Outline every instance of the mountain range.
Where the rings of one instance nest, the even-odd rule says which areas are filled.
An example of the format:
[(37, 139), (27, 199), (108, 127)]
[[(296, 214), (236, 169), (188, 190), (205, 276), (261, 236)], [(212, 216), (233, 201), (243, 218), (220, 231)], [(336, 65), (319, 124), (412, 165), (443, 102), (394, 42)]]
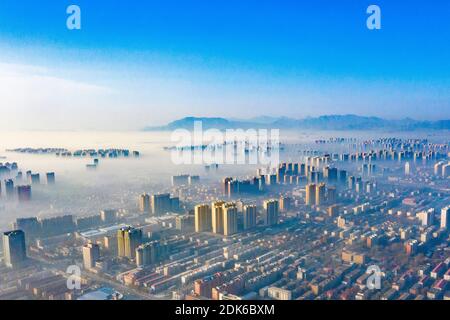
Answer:
[(406, 131), (425, 129), (436, 130), (450, 130), (450, 120), (440, 120), (436, 121), (420, 120), (416, 120), (408, 118), (397, 120), (390, 120), (377, 117), (368, 117), (349, 114), (345, 115), (327, 115), (316, 117), (310, 117), (302, 119), (297, 119), (285, 117), (276, 117), (262, 116), (249, 119), (229, 119), (217, 117), (187, 117), (168, 123), (167, 125), (155, 127), (146, 127), (143, 131), (163, 131), (179, 129), (184, 129), (193, 130), (195, 121), (201, 121), (203, 130), (211, 129), (212, 128), (221, 130), (232, 129), (266, 128), (297, 129), (336, 130), (375, 130), (384, 129)]

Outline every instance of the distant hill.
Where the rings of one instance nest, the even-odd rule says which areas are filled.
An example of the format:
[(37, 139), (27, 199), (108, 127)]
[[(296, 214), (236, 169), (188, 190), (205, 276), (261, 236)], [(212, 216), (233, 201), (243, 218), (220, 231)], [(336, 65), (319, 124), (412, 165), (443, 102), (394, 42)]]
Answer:
[(184, 129), (193, 130), (195, 121), (201, 121), (203, 130), (213, 128), (221, 130), (243, 128), (241, 129), (257, 128), (307, 129), (326, 130), (371, 130), (386, 129), (407, 131), (423, 129), (438, 130), (450, 130), (450, 120), (428, 121), (420, 121), (407, 118), (399, 120), (389, 120), (377, 117), (367, 117), (355, 115), (326, 115), (317, 117), (310, 117), (302, 119), (296, 119), (284, 117), (277, 118), (264, 116), (246, 120), (234, 119), (199, 117), (187, 117), (171, 122), (164, 126), (143, 128), (146, 131), (162, 131), (180, 129)]

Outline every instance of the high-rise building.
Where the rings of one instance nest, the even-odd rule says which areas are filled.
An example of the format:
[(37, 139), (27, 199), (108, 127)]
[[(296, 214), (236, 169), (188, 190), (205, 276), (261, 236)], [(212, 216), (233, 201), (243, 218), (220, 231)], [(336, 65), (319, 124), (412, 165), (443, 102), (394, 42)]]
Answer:
[(117, 234), (118, 246), (118, 256), (120, 257), (135, 258), (135, 251), (138, 246), (142, 243), (142, 230), (131, 227), (124, 227), (119, 230)]
[(236, 204), (232, 203), (227, 203), (223, 205), (223, 233), (225, 236), (229, 236), (234, 234), (237, 233), (237, 218), (238, 216)]
[(50, 172), (46, 173), (47, 184), (50, 185), (56, 184), (55, 183), (55, 173), (53, 172)]
[(326, 180), (327, 179), (329, 178), (329, 174), (330, 168), (331, 167), (327, 166), (323, 168), (323, 176)]
[(11, 170), (8, 166), (4, 165), (1, 162), (0, 164), (0, 177), (10, 175), (11, 171)]
[(223, 205), (226, 203), (222, 201), (217, 201), (212, 203), (211, 207), (212, 221), (212, 232), (218, 234), (223, 234), (223, 229), (224, 231), (223, 224), (224, 219), (223, 216)]
[(113, 234), (103, 237), (103, 241), (104, 249), (108, 251), (109, 251), (110, 254), (114, 255), (118, 255), (118, 243), (117, 234)]
[(5, 191), (6, 195), (8, 198), (12, 198), (14, 195), (14, 181), (11, 179), (7, 179), (9, 180), (5, 180)]
[(345, 183), (347, 179), (347, 171), (345, 170), (339, 170), (338, 173), (338, 179), (341, 184), (345, 184)]
[(41, 226), (41, 230), (42, 234), (47, 235), (53, 235), (67, 233), (75, 231), (76, 226), (73, 215), (63, 215), (65, 216), (60, 216), (45, 218), (40, 218), (39, 221)]
[(93, 215), (80, 217), (76, 217), (76, 226), (78, 230), (85, 230), (97, 227), (102, 224), (100, 215), (99, 214), (97, 215)]
[(232, 181), (228, 181), (228, 189), (227, 196), (230, 198), (238, 194), (239, 194), (240, 190), (240, 182), (237, 180), (230, 180)]
[(82, 247), (83, 260), (83, 264), (85, 269), (90, 269), (94, 267), (95, 267), (95, 263), (99, 260), (100, 256), (100, 249), (98, 244), (93, 243), (89, 243)]
[(415, 239), (411, 239), (413, 240), (408, 240), (405, 244), (405, 250), (408, 255), (414, 255), (417, 251), (418, 245), (418, 241)]
[(199, 183), (200, 181), (200, 176), (196, 175), (192, 176), (189, 176), (189, 177), (188, 181), (189, 185), (194, 185)]
[(174, 197), (170, 198), (170, 207), (172, 212), (178, 212), (180, 209), (180, 201), (178, 197)]
[(355, 189), (355, 185), (356, 179), (354, 176), (349, 176), (347, 180), (348, 185), (348, 189)]
[(276, 185), (277, 183), (277, 175), (275, 174), (270, 174), (266, 176), (266, 184), (269, 185)]
[(139, 197), (139, 208), (140, 212), (146, 213), (150, 213), (151, 206), (150, 205), (150, 195), (146, 194), (141, 194)]
[(189, 183), (189, 179), (190, 175), (175, 175), (177, 176), (172, 176), (171, 180), (172, 184), (172, 186), (187, 186)]
[(447, 178), (450, 177), (450, 163), (443, 165), (442, 168), (442, 176), (443, 178)]
[(354, 186), (355, 191), (358, 193), (363, 193), (364, 191), (364, 184), (362, 180), (356, 180)]
[(410, 175), (411, 171), (411, 167), (409, 162), (406, 162), (405, 165), (405, 175), (408, 176)]
[(298, 175), (299, 173), (299, 165), (298, 163), (294, 163), (293, 165), (292, 174), (294, 175)]
[(150, 243), (146, 243), (136, 248), (136, 265), (139, 267), (150, 265), (152, 260), (152, 247), (148, 244)]
[(231, 177), (227, 177), (222, 180), (222, 192), (224, 196), (229, 196), (229, 182), (233, 181), (233, 178)]
[(300, 173), (299, 171), (300, 176), (305, 176), (306, 174), (306, 165), (304, 164), (300, 164)]
[(279, 203), (277, 200), (266, 200), (263, 205), (264, 209), (264, 219), (265, 225), (273, 225), (278, 224)]
[(442, 161), (439, 162), (435, 164), (434, 165), (434, 174), (436, 175), (440, 175), (442, 171), (442, 167), (445, 163)]
[(434, 208), (431, 208), (426, 211), (419, 212), (417, 215), (417, 216), (421, 222), (422, 226), (429, 226), (433, 224), (434, 220)]
[(306, 192), (305, 199), (305, 204), (308, 205), (313, 205), (315, 204), (316, 192), (316, 185), (314, 184), (307, 184), (305, 188)]
[(291, 210), (292, 203), (292, 199), (289, 197), (281, 196), (279, 202), (279, 210), (282, 212), (286, 212), (290, 210)]
[(329, 217), (333, 217), (337, 216), (337, 215), (339, 212), (339, 206), (335, 204), (327, 208), (327, 212)]
[(212, 224), (211, 213), (211, 208), (206, 204), (203, 204), (195, 206), (195, 231), (198, 232), (204, 232), (211, 231)]
[(245, 230), (250, 229), (256, 226), (257, 220), (257, 209), (255, 205), (245, 205), (243, 208), (243, 225)]
[(441, 220), (440, 225), (442, 229), (447, 230), (449, 229), (450, 213), (450, 205), (441, 209)]
[(32, 172), (29, 170), (27, 171), (26, 172), (26, 177), (27, 181), (31, 182), (31, 176)]
[(171, 201), (170, 194), (158, 194), (156, 195), (152, 195), (151, 199), (151, 203), (152, 211), (153, 215), (159, 215), (164, 214), (170, 211), (171, 211), (172, 207)]
[(17, 218), (15, 223), (14, 224), (14, 228), (20, 230), (22, 230), (27, 236), (28, 237), (33, 237), (39, 235), (41, 232), (41, 225), (37, 217), (33, 217), (29, 218)]
[(163, 259), (166, 254), (168, 249), (167, 244), (163, 243), (159, 241), (154, 241), (143, 244), (136, 248), (136, 265), (139, 267), (146, 266), (157, 263)]
[(117, 210), (113, 209), (105, 209), (100, 212), (101, 219), (103, 223), (113, 223), (116, 221), (117, 217)]
[(310, 184), (311, 183), (318, 183), (320, 179), (320, 172), (312, 170), (313, 171), (309, 171), (307, 178)]
[(326, 188), (325, 183), (320, 183), (320, 184), (316, 186), (315, 197), (315, 204), (318, 206), (324, 204), (326, 197)]
[[(338, 169), (336, 168), (329, 168), (328, 171), (328, 177), (327, 177), (329, 182), (336, 182), (338, 178)], [(324, 175), (325, 177), (325, 174)]]
[(34, 174), (31, 174), (30, 178), (31, 182), (32, 185), (36, 185), (40, 184), (40, 174), (38, 173)]
[(26, 254), (25, 233), (21, 230), (13, 230), (15, 231), (3, 232), (3, 253), (5, 265), (10, 268), (16, 268), (22, 266), (26, 262), (27, 258)]
[(18, 200), (21, 202), (26, 202), (31, 200), (31, 186), (29, 185), (25, 185), (27, 186), (18, 186), (17, 188)]
[(184, 215), (180, 215), (175, 218), (175, 221), (176, 229), (182, 231), (183, 233), (187, 232), (191, 232), (194, 230), (195, 218), (195, 212), (194, 215), (188, 215), (190, 214)]
[(327, 190), (327, 202), (330, 204), (332, 204), (336, 202), (336, 196), (337, 192), (335, 187), (328, 187)]

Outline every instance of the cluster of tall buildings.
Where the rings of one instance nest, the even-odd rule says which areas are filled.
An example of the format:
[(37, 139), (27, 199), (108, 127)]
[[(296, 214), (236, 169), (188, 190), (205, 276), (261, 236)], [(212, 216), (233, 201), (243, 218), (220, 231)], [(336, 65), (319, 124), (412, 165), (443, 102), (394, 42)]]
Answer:
[[(411, 160), (415, 163), (418, 161), (426, 162), (427, 160), (440, 159), (447, 156), (438, 150), (432, 150), (433, 146), (424, 141), (411, 143), (396, 143), (392, 144), (391, 142), (380, 143), (376, 142), (366, 143), (364, 147), (372, 146), (370, 147), (381, 146), (381, 149), (364, 152), (334, 154), (330, 155), (333, 160), (338, 160), (343, 162), (356, 161), (365, 161), (369, 162), (379, 160), (383, 161), (390, 160), (398, 161), (399, 162)], [(425, 144), (427, 147), (428, 151), (423, 151)], [(413, 149), (419, 149), (414, 151)]]
[(440, 161), (434, 165), (434, 173), (436, 176), (440, 176), (443, 178), (449, 178), (450, 176), (450, 162)]
[(170, 212), (178, 212), (180, 209), (180, 202), (178, 197), (171, 197), (171, 195), (167, 193), (168, 194), (157, 194), (155, 195), (143, 194), (139, 196), (139, 209), (141, 212), (151, 214), (156, 216), (164, 214)]
[(169, 251), (169, 246), (166, 242), (158, 240), (146, 241), (142, 230), (130, 226), (120, 228), (117, 232), (117, 253), (118, 257), (127, 258), (135, 261), (137, 266), (140, 267), (151, 265), (159, 262), (166, 257)]
[(305, 204), (311, 206), (315, 205), (317, 206), (322, 205), (328, 203), (333, 204), (336, 199), (336, 187), (329, 187), (327, 188), (325, 183), (315, 184), (311, 183), (306, 185), (305, 190)]
[[(257, 225), (258, 217), (256, 205), (243, 205), (240, 210), (235, 202), (214, 201), (211, 205), (206, 204), (202, 204), (195, 206), (195, 232), (209, 232), (226, 236), (230, 236), (239, 232), (239, 221), (242, 221), (242, 230), (247, 230), (253, 228)], [(263, 211), (262, 218), (264, 225), (268, 226), (277, 224), (279, 219), (279, 200), (268, 200), (263, 202)]]
[(239, 180), (231, 177), (227, 177), (222, 180), (222, 190), (225, 197), (231, 198), (240, 194), (256, 194), (260, 191), (262, 191), (265, 183), (264, 175), (259, 177), (254, 177), (250, 179), (243, 180)]
[(143, 237), (142, 230), (131, 227), (124, 227), (117, 231), (117, 242), (118, 248), (117, 252), (119, 257), (125, 257), (131, 259), (135, 259), (136, 255), (136, 251), (137, 247), (141, 245), (143, 241)]
[(191, 175), (185, 174), (183, 175), (176, 175), (171, 177), (172, 186), (183, 186), (192, 185), (196, 184), (200, 182), (200, 177), (197, 175)]
[(18, 170), (18, 166), (16, 162), (10, 163), (11, 162), (1, 163), (0, 161), (0, 177), (4, 176), (8, 176), (12, 174), (10, 173)]
[(119, 215), (119, 211), (114, 209), (104, 209), (99, 214), (88, 216), (76, 217), (72, 215), (64, 215), (45, 218), (32, 217), (24, 218), (17, 218), (13, 225), (14, 228), (22, 230), (31, 238), (36, 237), (58, 235), (58, 234), (69, 233), (78, 230), (84, 230), (99, 226), (100, 225), (107, 225), (116, 223)]
[(417, 214), (418, 219), (421, 221), (422, 226), (426, 226), (425, 227), (432, 225), (434, 222), (435, 211), (434, 208), (431, 208), (425, 211), (422, 211)]
[[(22, 171), (18, 171), (14, 179), (10, 177), (12, 172), (17, 172), (17, 163), (10, 164), (8, 163), (4, 165), (0, 163), (0, 177), (6, 177), (8, 178), (3, 180), (3, 186), (0, 180), (0, 198), (2, 197), (3, 189), (7, 199), (16, 199), (20, 202), (27, 202), (31, 200), (32, 194), (32, 185), (39, 185), (41, 182), (39, 173), (33, 173), (30, 171), (26, 171), (26, 180), (28, 184), (19, 184), (23, 182), (23, 176)], [(56, 180), (54, 172), (47, 172), (46, 175), (48, 185), (54, 185)]]
[[(15, 187), (13, 179), (8, 179), (4, 181), (4, 185), (5, 193), (7, 199), (12, 199), (16, 198), (21, 202), (26, 202), (31, 200), (31, 186), (29, 185), (20, 185)], [(0, 182), (0, 198), (2, 194), (2, 186)]]
[[(229, 198), (243, 194), (256, 194), (265, 190), (266, 186), (273, 186), (282, 184), (289, 185), (298, 185), (304, 182), (318, 184), (325, 181), (332, 183), (340, 183), (344, 184), (347, 180), (347, 170), (339, 170), (328, 165), (329, 157), (315, 157), (307, 158), (307, 163), (282, 163), (275, 170), (275, 172), (264, 174), (263, 169), (258, 169), (255, 177), (250, 178), (243, 180), (239, 180), (231, 177), (227, 177), (222, 180), (222, 191), (223, 195)], [(374, 166), (370, 166), (368, 170), (373, 170)], [(321, 166), (323, 166), (321, 171)]]
[(348, 173), (344, 170), (338, 170), (337, 168), (329, 166), (330, 158), (329, 154), (324, 156), (306, 157), (305, 163), (283, 163), (276, 169), (276, 174), (268, 175), (267, 180), (271, 182), (269, 184), (281, 183), (288, 184), (300, 184), (300, 182), (316, 183), (317, 184), (323, 181), (327, 181), (331, 183), (344, 182)]
[(142, 267), (150, 265), (155, 264), (163, 260), (168, 255), (169, 251), (169, 246), (167, 243), (158, 240), (147, 242), (142, 244), (136, 248), (136, 264), (138, 267)]
[(210, 206), (206, 204), (197, 205), (195, 208), (195, 232), (210, 232), (227, 236), (237, 233), (238, 225), (238, 213), (236, 204), (231, 202), (227, 203), (223, 201), (215, 201)]

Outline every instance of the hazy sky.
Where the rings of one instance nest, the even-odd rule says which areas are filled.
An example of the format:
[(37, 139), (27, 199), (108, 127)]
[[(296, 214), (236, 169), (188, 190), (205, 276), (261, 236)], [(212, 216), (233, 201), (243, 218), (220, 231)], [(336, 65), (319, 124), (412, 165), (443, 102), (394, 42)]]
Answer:
[[(0, 8), (0, 130), (53, 129), (138, 129), (148, 125), (158, 125), (185, 116), (217, 116), (246, 118), (262, 115), (298, 117), (351, 113), (391, 118), (450, 119), (450, 2), (446, 0), (424, 1), (403, 0), (389, 1), (342, 0), (338, 1), (212, 0), (154, 0), (150, 1), (126, 0), (43, 0), (37, 1), (1, 0)], [(374, 2), (382, 9), (382, 30), (371, 31), (366, 28), (366, 8)], [(82, 29), (70, 31), (66, 27), (66, 9), (72, 3), (81, 7)]]

